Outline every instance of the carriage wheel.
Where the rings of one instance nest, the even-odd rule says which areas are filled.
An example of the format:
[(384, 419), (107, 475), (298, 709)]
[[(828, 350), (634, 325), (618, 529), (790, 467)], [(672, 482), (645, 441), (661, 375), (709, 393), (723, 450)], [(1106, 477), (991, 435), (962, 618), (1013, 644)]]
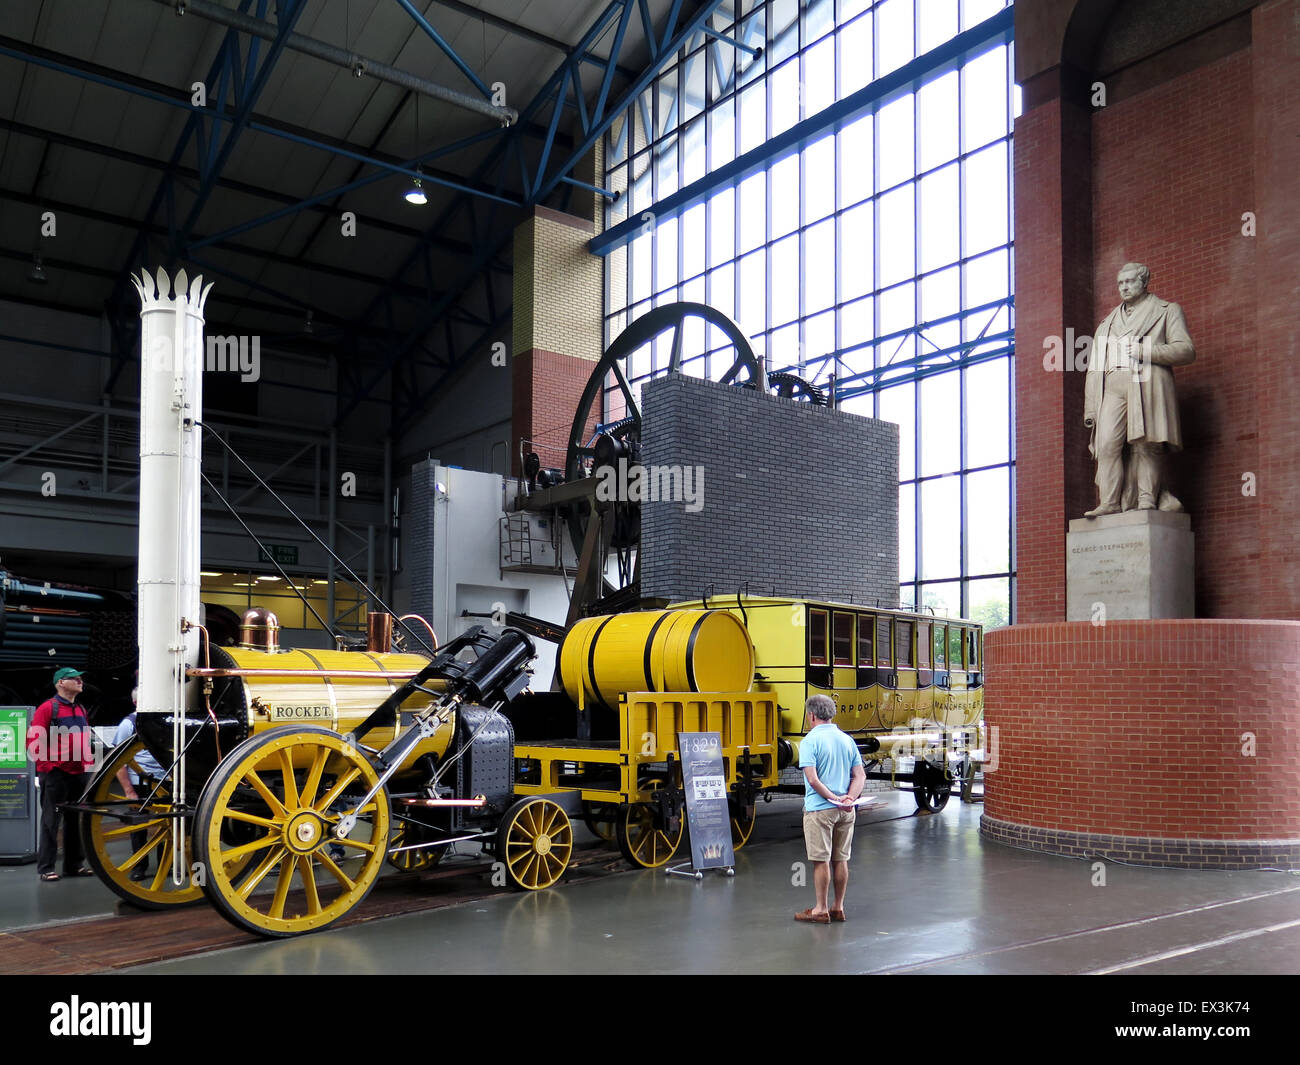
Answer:
[[(685, 812), (678, 819), (675, 832), (656, 825), (658, 810), (657, 803), (629, 803), (619, 808), (619, 814), (615, 824), (616, 838), (621, 854), (632, 864), (642, 868), (655, 868), (664, 865), (676, 851), (684, 834)], [(661, 779), (653, 778), (644, 782), (642, 786), (655, 791), (665, 785)]]
[(620, 808), (619, 804), (583, 801), (582, 806), (584, 823), (590, 832), (604, 842), (613, 842), (615, 838), (615, 822), (619, 814)]
[(413, 872), (432, 867), (438, 864), (446, 854), (446, 846), (432, 846), (418, 850), (399, 850), (399, 848), (416, 844), (432, 837), (424, 827), (416, 823), (394, 819), (393, 826), (388, 845), (389, 851), (386, 859), (389, 865), (402, 872)]
[[(378, 782), (378, 774), (364, 754), (337, 734), (321, 728), (279, 728), (249, 738), (231, 752), (205, 785), (196, 813), (193, 851), (205, 868), (205, 892), (221, 914), (242, 929), (267, 937), (287, 937), (323, 928), (347, 915), (366, 897), (378, 877), (388, 850), (390, 811), (386, 790), (381, 790), (365, 807), (357, 808), (359, 798)], [(347, 839), (336, 840), (332, 831), (342, 817), (356, 813), (358, 821)], [(337, 861), (330, 853), (332, 843), (342, 846), (345, 856)]]
[[(158, 815), (135, 824), (105, 813), (81, 813), (80, 823), (83, 848), (87, 863), (117, 896), (141, 908), (161, 910), (194, 902), (201, 898), (204, 890), (190, 881), (190, 847), (186, 846), (185, 883), (179, 887), (172, 882), (171, 873), (174, 851), (172, 831), (174, 819), (167, 815), (172, 808), (170, 781), (162, 782), (144, 812)], [(107, 810), (126, 812), (140, 809), (137, 803), (132, 805), (116, 775), (126, 767), (145, 777), (137, 760), (145, 745), (137, 736), (115, 748), (93, 779), (81, 801), (102, 806)], [(137, 880), (132, 877), (145, 867), (151, 869), (145, 879)], [(137, 789), (143, 799), (151, 791), (143, 784)]]
[(496, 846), (497, 858), (502, 862), (509, 885), (517, 890), (541, 890), (549, 887), (558, 881), (568, 865), (573, 850), (573, 832), (571, 823), (564, 809), (552, 800), (538, 797), (520, 799), (509, 810), (498, 828)]
[(938, 813), (945, 807), (951, 796), (953, 783), (951, 777), (942, 769), (925, 760), (918, 759), (914, 769), (913, 792), (917, 807), (919, 812)]
[(739, 850), (748, 842), (752, 834), (756, 820), (757, 806), (753, 806), (753, 812), (749, 817), (744, 816), (743, 808), (733, 801), (729, 801), (731, 831), (733, 850)]

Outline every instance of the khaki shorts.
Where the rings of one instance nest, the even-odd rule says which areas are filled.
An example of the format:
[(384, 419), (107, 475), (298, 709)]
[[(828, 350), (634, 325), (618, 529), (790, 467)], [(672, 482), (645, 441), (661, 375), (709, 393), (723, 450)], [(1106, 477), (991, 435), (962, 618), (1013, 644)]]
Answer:
[(808, 859), (813, 862), (838, 861), (850, 861), (856, 815), (856, 811), (831, 808), (816, 811), (805, 811), (803, 823)]

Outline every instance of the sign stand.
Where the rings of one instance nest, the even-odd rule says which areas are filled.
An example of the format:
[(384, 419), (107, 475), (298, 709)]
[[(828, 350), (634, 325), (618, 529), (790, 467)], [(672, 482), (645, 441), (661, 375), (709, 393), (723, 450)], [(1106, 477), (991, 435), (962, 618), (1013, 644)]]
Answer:
[(0, 864), (25, 864), (36, 860), (36, 831), (41, 816), (35, 788), (36, 775), (26, 750), (27, 730), (33, 707), (0, 707)]
[(716, 732), (683, 733), (678, 733), (678, 739), (692, 859), (667, 868), (664, 875), (696, 880), (703, 880), (703, 870), (717, 869), (729, 877), (735, 876), (729, 805), (720, 734)]

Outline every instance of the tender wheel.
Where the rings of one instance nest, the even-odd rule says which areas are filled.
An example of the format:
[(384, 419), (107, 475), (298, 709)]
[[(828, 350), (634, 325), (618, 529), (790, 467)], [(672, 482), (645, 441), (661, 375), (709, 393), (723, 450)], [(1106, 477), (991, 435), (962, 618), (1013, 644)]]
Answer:
[[(378, 774), (362, 752), (328, 729), (283, 727), (247, 739), (228, 755), (204, 787), (196, 813), (193, 852), (206, 869), (205, 893), (221, 913), (238, 927), (262, 936), (287, 937), (323, 928), (347, 915), (366, 897), (379, 875), (388, 850), (390, 811), (386, 792), (381, 790), (364, 808), (356, 809), (357, 800), (378, 781)], [(336, 841), (332, 831), (342, 817), (355, 813), (359, 819), (348, 838)], [(343, 847), (345, 858), (336, 861), (329, 853), (333, 842)]]
[[(179, 887), (172, 883), (171, 869), (174, 850), (172, 836), (173, 819), (165, 815), (171, 808), (170, 781), (162, 782), (145, 812), (159, 815), (135, 824), (105, 813), (82, 813), (80, 821), (83, 849), (88, 865), (115, 894), (133, 904), (146, 909), (164, 909), (197, 901), (203, 896), (202, 887), (191, 885), (189, 847), (185, 856), (186, 883)], [(136, 759), (145, 747), (137, 736), (113, 749), (82, 798), (84, 803), (104, 806), (106, 810), (125, 811), (138, 809), (138, 804), (132, 804), (118, 778), (119, 771), (132, 768), (139, 777), (145, 777)], [(142, 783), (137, 790), (143, 799), (153, 788)], [(132, 878), (147, 868), (147, 877), (137, 880)]]
[(416, 823), (394, 819), (388, 846), (389, 850), (386, 860), (391, 867), (403, 872), (412, 872), (434, 867), (441, 861), (447, 851), (445, 846), (431, 847), (418, 850), (399, 850), (399, 848), (416, 844), (432, 837), (425, 827)]
[(744, 816), (744, 809), (733, 800), (729, 800), (731, 831), (733, 850), (739, 850), (748, 842), (752, 834), (756, 820), (757, 806), (752, 807), (753, 813), (749, 816)]
[(613, 842), (616, 834), (615, 823), (619, 815), (620, 808), (619, 804), (583, 801), (582, 806), (584, 824), (593, 835), (605, 842)]
[(554, 801), (539, 797), (529, 797), (516, 802), (507, 812), (497, 831), (496, 850), (498, 858), (503, 864), (508, 882), (515, 890), (540, 890), (550, 887), (559, 880), (568, 865), (573, 850), (573, 829), (567, 813)]
[(643, 868), (655, 868), (664, 865), (676, 851), (684, 833), (685, 811), (677, 820), (675, 831), (670, 831), (667, 826), (657, 825), (658, 811), (656, 803), (631, 803), (622, 807), (615, 826), (617, 843), (622, 854), (633, 865)]
[(929, 762), (918, 759), (914, 772), (913, 792), (918, 811), (933, 813), (940, 812), (948, 803), (952, 790), (952, 780), (943, 770)]

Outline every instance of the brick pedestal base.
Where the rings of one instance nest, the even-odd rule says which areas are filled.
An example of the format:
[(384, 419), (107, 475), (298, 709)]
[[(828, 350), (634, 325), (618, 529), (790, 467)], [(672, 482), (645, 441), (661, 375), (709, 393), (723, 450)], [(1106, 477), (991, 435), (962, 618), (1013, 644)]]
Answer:
[(1056, 853), (1118, 859), (1129, 863), (1229, 869), (1300, 866), (1300, 621), (1162, 620), (1029, 624), (996, 631), (986, 636), (986, 720), (990, 733), (983, 834), (999, 843)]

